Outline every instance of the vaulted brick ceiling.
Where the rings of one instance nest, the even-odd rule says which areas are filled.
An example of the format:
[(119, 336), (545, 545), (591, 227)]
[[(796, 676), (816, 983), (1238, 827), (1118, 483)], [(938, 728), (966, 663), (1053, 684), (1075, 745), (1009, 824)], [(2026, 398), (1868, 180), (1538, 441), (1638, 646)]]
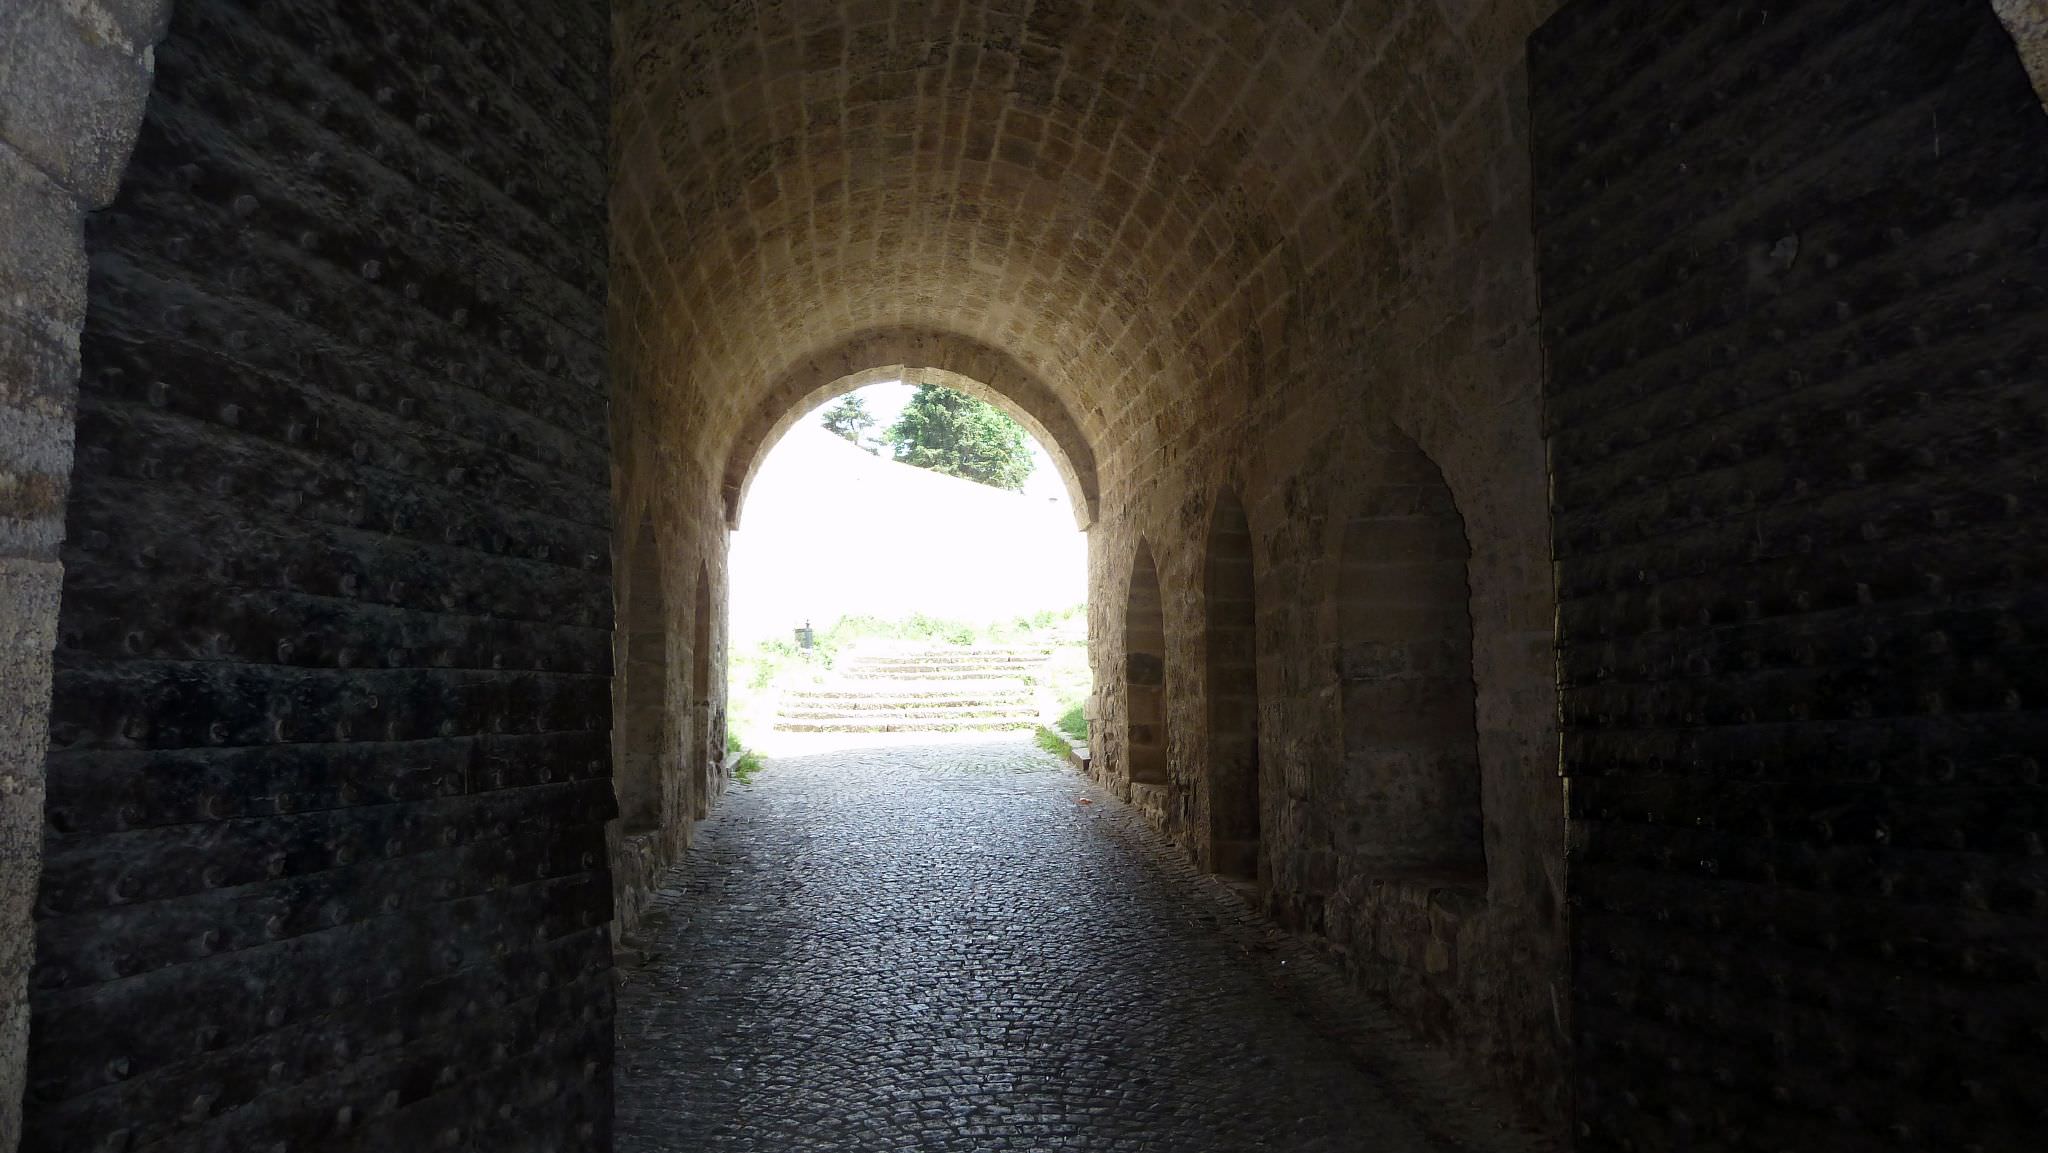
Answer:
[[(1389, 184), (1404, 152), (1434, 150), (1440, 129), (1486, 98), (1473, 59), (1520, 42), (1542, 0), (1274, 3), (1269, 0), (978, 0), (794, 0), (707, 4), (674, 0), (631, 8), (621, 19), (616, 64), (615, 314), (634, 330), (618, 345), (640, 387), (680, 390), (716, 441), (728, 443), (760, 391), (801, 361), (865, 331), (902, 328), (960, 335), (1017, 359), (1056, 392), (1087, 438), (1106, 454), (1148, 426), (1159, 444), (1211, 402), (1184, 403), (1205, 389), (1224, 394), (1255, 376), (1257, 330), (1277, 324), (1289, 297), (1343, 252), (1346, 279), (1369, 278), (1393, 260), (1381, 239), (1397, 226)], [(1437, 190), (1421, 209), (1448, 220), (1457, 198)]]

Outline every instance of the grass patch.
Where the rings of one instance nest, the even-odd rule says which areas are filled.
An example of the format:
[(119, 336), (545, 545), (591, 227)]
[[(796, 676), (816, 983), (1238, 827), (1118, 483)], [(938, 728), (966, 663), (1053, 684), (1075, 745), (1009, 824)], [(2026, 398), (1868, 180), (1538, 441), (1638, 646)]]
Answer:
[(753, 751), (747, 751), (742, 754), (736, 764), (733, 775), (734, 781), (742, 785), (751, 784), (753, 779), (764, 767), (764, 761), (760, 753)]
[(1069, 756), (1070, 748), (1063, 737), (1052, 729), (1040, 725), (1035, 731), (1034, 738), (1036, 744), (1045, 751), (1064, 760)]
[(1088, 740), (1088, 728), (1083, 704), (1077, 701), (1064, 711), (1055, 722), (1055, 727), (1073, 741), (1085, 744)]

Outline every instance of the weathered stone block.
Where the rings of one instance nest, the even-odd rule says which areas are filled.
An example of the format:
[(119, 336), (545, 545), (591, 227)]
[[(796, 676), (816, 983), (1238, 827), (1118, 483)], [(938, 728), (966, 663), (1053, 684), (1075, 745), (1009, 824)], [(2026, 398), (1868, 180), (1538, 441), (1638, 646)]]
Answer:
[(53, 563), (17, 557), (0, 557), (0, 604), (8, 607), (0, 616), (0, 750), (0, 777), (32, 781), (41, 780), (46, 725), (51, 654), (55, 642), (61, 569)]
[(52, 563), (0, 556), (0, 1148), (11, 1148), (18, 1135), (28, 1013), (26, 990), (33, 943), (33, 912), (40, 873), (44, 832), (44, 767), (51, 666), (62, 570)]
[(31, 0), (16, 10), (5, 45), (0, 45), (0, 137), (92, 207), (111, 201), (126, 161), (151, 83), (154, 56), (146, 43), (112, 39), (88, 18), (94, 6), (79, 8), (49, 0)]
[(1992, 4), (2012, 38), (2029, 72), (2033, 85), (2043, 102), (2044, 110), (2048, 110), (2048, 0), (1992, 0)]
[[(62, 418), (66, 472), (69, 462), (70, 423), (73, 414), (79, 361), (75, 345), (55, 338), (49, 325), (37, 323), (27, 317), (0, 310), (0, 412), (20, 412), (44, 419)], [(53, 451), (46, 444), (20, 452), (24, 458)]]
[(85, 261), (79, 203), (75, 197), (6, 140), (0, 138), (0, 217), (9, 223), (0, 233), (0, 310), (49, 337), (75, 343), (77, 326), (83, 321), (85, 302)]

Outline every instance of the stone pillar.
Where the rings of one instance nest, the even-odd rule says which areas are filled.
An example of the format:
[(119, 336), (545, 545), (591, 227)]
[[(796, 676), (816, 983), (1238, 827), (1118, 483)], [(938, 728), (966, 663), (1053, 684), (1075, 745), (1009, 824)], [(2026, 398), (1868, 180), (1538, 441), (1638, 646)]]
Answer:
[(18, 1144), (28, 1028), (26, 981), (33, 957), (33, 908), (41, 866), (44, 761), (51, 669), (62, 573), (57, 554), (64, 530), (86, 285), (82, 215), (111, 201), (135, 139), (153, 73), (153, 44), (163, 35), (169, 12), (168, 0), (9, 0), (0, 10), (0, 1153)]

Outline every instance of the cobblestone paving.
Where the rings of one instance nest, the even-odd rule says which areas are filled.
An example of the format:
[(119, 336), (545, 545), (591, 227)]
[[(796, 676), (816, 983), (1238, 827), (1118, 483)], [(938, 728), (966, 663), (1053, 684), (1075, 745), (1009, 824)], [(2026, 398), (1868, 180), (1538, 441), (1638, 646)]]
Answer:
[(1328, 967), (1257, 919), (1219, 882), (1193, 874), (1134, 812), (1027, 743), (1002, 741), (841, 751), (772, 761), (753, 784), (730, 791), (650, 910), (641, 966), (622, 969), (617, 1117), (621, 1152), (836, 1150), (1407, 1151), (1542, 1148), (1532, 1137), (1500, 1127), (1441, 1063), (1348, 994)]

